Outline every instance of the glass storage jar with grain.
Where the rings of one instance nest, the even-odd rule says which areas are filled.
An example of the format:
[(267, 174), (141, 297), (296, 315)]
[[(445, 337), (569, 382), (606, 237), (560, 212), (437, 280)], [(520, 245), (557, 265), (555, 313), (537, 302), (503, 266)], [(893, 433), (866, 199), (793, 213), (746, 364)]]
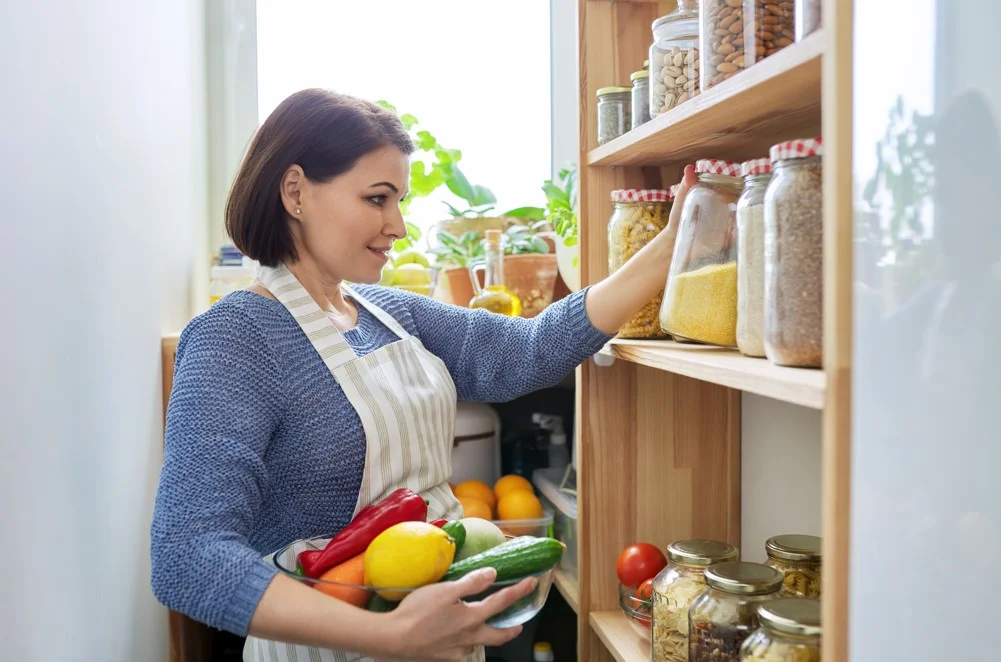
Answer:
[(822, 142), (820, 138), (786, 141), (773, 146), (770, 151), (774, 174), (765, 194), (765, 352), (768, 360), (778, 365), (820, 368), (823, 362), (823, 223), (822, 184)]
[(735, 560), (738, 556), (738, 550), (731, 544), (720, 541), (700, 539), (688, 539), (675, 542), (668, 546), (668, 564), (652, 581), (651, 662), (685, 662), (688, 658), (688, 611), (691, 604), (706, 588), (704, 570), (713, 564)]
[(661, 114), (699, 94), (699, 29), (697, 0), (678, 0), (676, 10), (655, 20), (652, 25), (653, 41), (649, 51), (650, 92), (649, 103), (651, 117)]
[(785, 598), (771, 601), (758, 606), (759, 627), (742, 645), (740, 656), (741, 662), (821, 662), (821, 605), (819, 600), (800, 598)]
[(770, 159), (762, 158), (743, 162), (741, 166), (744, 182), (744, 188), (738, 201), (736, 215), (738, 252), (737, 259), (738, 281), (738, 301), (736, 339), (738, 349), (747, 356), (764, 357), (764, 215), (764, 196), (772, 175)]
[(819, 598), (821, 594), (821, 538), (811, 535), (787, 534), (772, 537), (766, 541), (766, 564), (783, 573), (784, 579), (781, 594), (785, 597)]
[(660, 315), (662, 329), (679, 340), (717, 345), (732, 348), (736, 346), (737, 296), (736, 206), (743, 187), (739, 164), (709, 159), (696, 162), (697, 183), (689, 190), (681, 210), (677, 237)]
[(743, 0), (743, 35), (744, 69), (792, 44), (795, 39), (794, 0)]
[(822, 0), (796, 0), (795, 15), (795, 38), (797, 42), (819, 29), (822, 25)]
[(598, 146), (623, 135), (631, 129), (631, 120), (630, 99), (632, 91), (630, 87), (607, 87), (597, 90), (598, 130)]
[(649, 108), (649, 71), (644, 69), (635, 72), (631, 74), (630, 78), (632, 82), (631, 101), (631, 128), (637, 127), (645, 123), (651, 119)]
[[(608, 223), (608, 261), (609, 275), (616, 271), (666, 227), (670, 215), (672, 195), (669, 190), (649, 189), (621, 189), (612, 191), (613, 212)], [(658, 315), (663, 295), (661, 291), (639, 311), (631, 320), (621, 327), (617, 336), (624, 338), (662, 338), (666, 336), (660, 326)]]
[(714, 565), (705, 570), (706, 588), (692, 604), (689, 610), (689, 661), (694, 662), (738, 662), (742, 644), (758, 626), (757, 608), (759, 604), (776, 598), (782, 585), (782, 573), (766, 565), (747, 562), (728, 562)]

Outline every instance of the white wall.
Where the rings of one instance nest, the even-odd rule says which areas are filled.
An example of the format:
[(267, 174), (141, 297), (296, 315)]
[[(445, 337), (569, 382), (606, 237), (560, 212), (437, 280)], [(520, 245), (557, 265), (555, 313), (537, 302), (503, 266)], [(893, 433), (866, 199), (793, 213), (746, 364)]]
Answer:
[(149, 587), (149, 517), (160, 461), (161, 415), (160, 332), (181, 327), (189, 313), (192, 260), (205, 232), (204, 11), (201, 0), (158, 2), (49, 0), (0, 4), (0, 185), (3, 200), (0, 237), (6, 259), (0, 261), (0, 280), (4, 285), (0, 348), (0, 522), (8, 567), (0, 584), (0, 659), (26, 661), (128, 662), (166, 659), (166, 612), (155, 603)]

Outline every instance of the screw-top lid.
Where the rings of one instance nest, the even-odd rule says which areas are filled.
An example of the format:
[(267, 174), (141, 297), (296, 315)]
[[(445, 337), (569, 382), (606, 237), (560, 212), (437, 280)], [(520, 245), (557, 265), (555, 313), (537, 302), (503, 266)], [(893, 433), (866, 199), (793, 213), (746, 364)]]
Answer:
[(648, 78), (649, 76), (649, 70), (640, 70), (633, 72), (630, 76), (631, 81), (636, 81), (637, 79)]
[(761, 625), (766, 629), (774, 632), (802, 636), (820, 636), (822, 632), (821, 621), (821, 605), (819, 600), (804, 598), (783, 598), (769, 601), (759, 606), (757, 610)]
[(596, 93), (598, 97), (604, 96), (610, 94), (631, 93), (631, 88), (629, 87), (612, 86), (598, 89)]
[(697, 566), (710, 566), (716, 563), (730, 561), (736, 559), (739, 551), (732, 545), (727, 542), (704, 539), (686, 539), (672, 543), (667, 547), (668, 557), (672, 562), (684, 565)]
[(699, 174), (710, 174), (731, 176), (738, 177), (741, 171), (738, 163), (721, 160), (709, 159), (701, 159), (696, 161), (696, 172)]
[(706, 569), (704, 573), (707, 585), (725, 593), (745, 595), (760, 595), (769, 594), (777, 591), (782, 587), (784, 576), (782, 572), (763, 564), (748, 562), (727, 562), (713, 565)]
[(768, 158), (759, 158), (746, 161), (741, 164), (741, 172), (743, 176), (759, 174), (766, 174), (772, 172), (771, 160)]
[(773, 145), (770, 149), (770, 160), (773, 162), (789, 159), (805, 158), (822, 155), (822, 137), (791, 140)]
[(554, 659), (552, 648), (549, 642), (542, 641), (534, 644), (533, 649), (533, 658), (535, 662), (552, 662)]
[(819, 562), (821, 558), (822, 539), (818, 536), (795, 534), (786, 534), (772, 537), (766, 541), (766, 552), (768, 556), (776, 559), (788, 561), (798, 561)]
[(611, 200), (614, 202), (665, 202), (671, 200), (671, 195), (669, 190), (655, 189), (620, 189), (611, 191)]

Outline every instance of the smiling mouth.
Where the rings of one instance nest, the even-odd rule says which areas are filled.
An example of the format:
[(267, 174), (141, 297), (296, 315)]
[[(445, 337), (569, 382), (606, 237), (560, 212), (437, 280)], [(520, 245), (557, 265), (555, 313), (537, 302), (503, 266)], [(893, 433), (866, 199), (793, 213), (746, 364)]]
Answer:
[(388, 259), (388, 255), (392, 247), (383, 248), (369, 247), (367, 248), (374, 253)]

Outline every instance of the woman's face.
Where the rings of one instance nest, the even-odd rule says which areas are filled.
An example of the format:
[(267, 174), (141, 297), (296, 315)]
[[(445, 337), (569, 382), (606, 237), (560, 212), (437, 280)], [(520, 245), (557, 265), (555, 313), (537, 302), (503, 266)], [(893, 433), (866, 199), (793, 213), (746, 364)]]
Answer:
[(352, 169), (325, 183), (312, 182), (291, 169), (283, 181), (286, 207), (291, 204), (290, 215), (300, 221), (298, 229), (294, 234), (300, 260), (311, 258), (326, 276), (341, 281), (360, 283), (374, 283), (379, 280), (394, 241), (407, 235), (399, 205), (406, 196), (410, 175), (410, 158), (396, 147), (386, 146), (363, 156)]

